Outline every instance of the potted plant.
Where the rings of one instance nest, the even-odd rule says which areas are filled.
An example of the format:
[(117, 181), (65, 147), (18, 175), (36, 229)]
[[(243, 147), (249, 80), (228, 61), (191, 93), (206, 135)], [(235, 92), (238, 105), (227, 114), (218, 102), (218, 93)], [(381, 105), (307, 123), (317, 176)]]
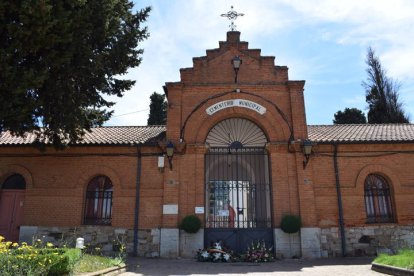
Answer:
[(202, 223), (200, 219), (200, 218), (195, 215), (186, 215), (182, 220), (179, 226), (179, 228), (183, 230), (188, 233), (197, 233), (201, 227)]
[(292, 215), (284, 215), (282, 218), (280, 228), (286, 233), (291, 234), (295, 233), (299, 231), (301, 227), (301, 220), (300, 216)]

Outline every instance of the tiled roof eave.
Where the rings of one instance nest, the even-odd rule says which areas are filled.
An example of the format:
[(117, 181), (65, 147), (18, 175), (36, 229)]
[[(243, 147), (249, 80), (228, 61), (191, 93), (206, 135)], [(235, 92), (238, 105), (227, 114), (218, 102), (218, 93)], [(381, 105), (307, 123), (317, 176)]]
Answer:
[[(72, 147), (126, 147), (147, 146), (156, 146), (159, 144), (156, 142), (135, 142), (131, 143), (82, 143), (70, 144), (67, 146)], [(11, 144), (0, 144), (0, 147), (34, 147), (37, 145), (34, 143), (15, 143)], [(53, 145), (51, 144), (47, 144), (43, 146), (52, 147)]]
[[(84, 146), (145, 146), (143, 145), (149, 146), (154, 145), (165, 137), (165, 126), (149, 126), (145, 127), (107, 127), (93, 128), (92, 131), (86, 133), (81, 140), (73, 143), (69, 143), (69, 147)], [(10, 146), (14, 147), (29, 146), (33, 147), (40, 144), (47, 147), (52, 146), (52, 142), (47, 142), (39, 143), (31, 133), (24, 137), (14, 136), (7, 132), (3, 132), (0, 136), (0, 146), (5, 147)]]
[(403, 144), (414, 143), (414, 140), (323, 140), (313, 139), (312, 141), (317, 143), (320, 144)]

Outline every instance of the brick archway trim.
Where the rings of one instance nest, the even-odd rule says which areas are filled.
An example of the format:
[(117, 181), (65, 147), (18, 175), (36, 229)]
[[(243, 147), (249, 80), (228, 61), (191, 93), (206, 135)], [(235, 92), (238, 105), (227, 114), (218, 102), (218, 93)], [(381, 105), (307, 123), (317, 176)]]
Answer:
[(364, 191), (364, 185), (366, 177), (370, 174), (374, 173), (379, 174), (385, 177), (390, 183), (393, 187), (394, 189), (400, 187), (400, 182), (398, 176), (392, 172), (392, 170), (385, 166), (375, 164), (377, 165), (368, 165), (362, 168), (359, 173), (356, 180), (356, 186), (357, 190)]
[(185, 120), (183, 125), (180, 130), (180, 142), (184, 142), (185, 130), (187, 123), (193, 114), (198, 110), (204, 105), (211, 100), (225, 96), (232, 93), (243, 94), (248, 95), (259, 98), (267, 103), (273, 107), (281, 117), (288, 127), (290, 132), (289, 141), (294, 140), (293, 128), (291, 124), (290, 124), (287, 116), (286, 115), (276, 104), (269, 100), (263, 97), (253, 93), (244, 91), (239, 91), (233, 90), (231, 91), (227, 91), (207, 98), (200, 102), (190, 113)]
[(0, 188), (3, 183), (4, 180), (9, 176), (13, 174), (18, 174), (22, 175), (26, 182), (26, 190), (29, 189), (33, 188), (33, 178), (31, 172), (25, 167), (21, 165), (17, 164), (10, 164), (12, 165), (8, 165), (5, 169), (0, 170), (0, 178), (1, 182), (0, 183)]
[[(89, 182), (95, 177), (101, 175), (106, 176), (110, 179), (112, 183), (114, 188), (116, 187), (120, 187), (121, 186), (121, 182), (119, 177), (116, 171), (113, 169), (107, 166), (95, 166), (91, 168), (89, 168), (83, 172), (79, 178), (78, 183), (78, 187), (82, 187), (84, 191), (85, 190)], [(115, 193), (115, 188), (114, 191)]]

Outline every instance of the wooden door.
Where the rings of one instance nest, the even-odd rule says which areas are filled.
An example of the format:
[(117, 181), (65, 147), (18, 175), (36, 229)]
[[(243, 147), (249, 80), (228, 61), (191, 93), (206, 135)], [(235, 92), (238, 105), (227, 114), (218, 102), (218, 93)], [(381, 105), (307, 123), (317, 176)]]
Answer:
[(23, 221), (23, 213), (25, 192), (24, 190), (4, 189), (0, 191), (0, 235), (4, 236), (7, 241), (11, 241), (16, 242), (19, 240), (19, 234), (20, 226)]

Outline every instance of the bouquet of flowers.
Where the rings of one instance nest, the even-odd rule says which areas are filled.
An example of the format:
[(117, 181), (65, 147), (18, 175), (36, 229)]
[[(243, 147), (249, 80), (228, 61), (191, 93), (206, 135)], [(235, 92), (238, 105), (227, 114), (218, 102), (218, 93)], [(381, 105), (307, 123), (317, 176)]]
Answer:
[(262, 242), (258, 241), (257, 243), (252, 242), (251, 246), (248, 247), (243, 259), (247, 262), (269, 262), (275, 260), (274, 256), (272, 252), (273, 247), (267, 248), (265, 243), (263, 240)]
[(212, 247), (205, 249), (201, 249), (197, 251), (196, 258), (197, 260), (203, 262), (229, 262), (234, 261), (235, 257), (232, 251), (224, 247), (223, 246), (221, 241), (217, 242), (215, 242)]

